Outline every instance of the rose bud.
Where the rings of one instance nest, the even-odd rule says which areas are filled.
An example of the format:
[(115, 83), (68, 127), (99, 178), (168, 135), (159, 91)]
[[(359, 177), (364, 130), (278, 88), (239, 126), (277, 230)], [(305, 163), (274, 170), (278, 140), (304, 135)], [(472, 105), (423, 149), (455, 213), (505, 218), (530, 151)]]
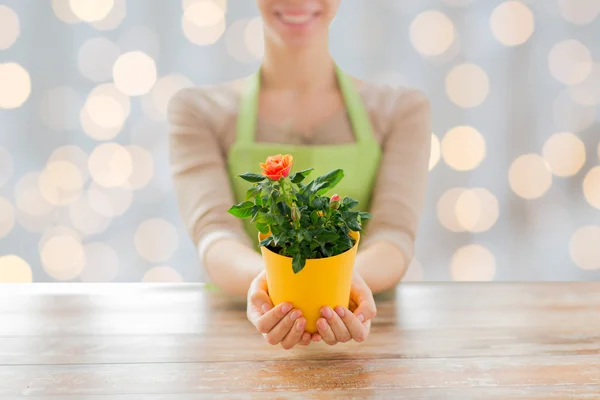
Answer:
[(339, 195), (335, 194), (330, 198), (330, 203), (329, 205), (330, 209), (336, 210), (339, 209), (341, 201), (341, 197)]
[(291, 217), (293, 221), (299, 221), (301, 217), (301, 215), (300, 211), (296, 205), (295, 204), (292, 206), (291, 213)]

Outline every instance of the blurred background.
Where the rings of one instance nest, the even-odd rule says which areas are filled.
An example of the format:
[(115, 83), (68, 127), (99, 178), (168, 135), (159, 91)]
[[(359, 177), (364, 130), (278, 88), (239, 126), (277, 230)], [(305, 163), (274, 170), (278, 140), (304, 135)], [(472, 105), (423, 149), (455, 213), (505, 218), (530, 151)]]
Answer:
[[(194, 249), (179, 218), (168, 164), (166, 106), (171, 96), (181, 88), (240, 79), (257, 70), (262, 54), (262, 28), (254, 0), (0, 0), (0, 281), (170, 282), (203, 280)], [(417, 243), (416, 256), (406, 280), (449, 281), (600, 280), (600, 0), (345, 0), (332, 27), (331, 51), (342, 68), (360, 78), (393, 85), (405, 85), (421, 89), (429, 96), (434, 111), (428, 197)]]

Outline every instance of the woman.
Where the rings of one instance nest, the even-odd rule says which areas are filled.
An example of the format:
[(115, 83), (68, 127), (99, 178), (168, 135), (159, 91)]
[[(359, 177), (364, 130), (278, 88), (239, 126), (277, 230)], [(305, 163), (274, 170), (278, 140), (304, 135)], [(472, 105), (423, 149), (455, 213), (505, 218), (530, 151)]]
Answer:
[[(287, 349), (321, 340), (330, 345), (350, 340), (361, 341), (367, 337), (376, 310), (373, 294), (393, 288), (402, 278), (413, 256), (414, 241), (425, 198), (430, 150), (430, 109), (426, 97), (417, 90), (379, 86), (349, 77), (338, 68), (328, 50), (329, 26), (339, 8), (340, 0), (257, 0), (264, 25), (265, 55), (259, 71), (238, 85), (233, 83), (183, 90), (174, 97), (169, 105), (170, 135), (170, 153), (175, 188), (181, 213), (211, 281), (226, 292), (248, 296), (247, 317), (270, 343)], [(240, 221), (226, 212), (230, 206), (241, 201), (235, 176), (246, 171), (256, 171), (273, 147), (273, 142), (296, 159), (310, 159), (310, 165), (319, 170), (344, 169), (344, 181), (354, 183), (352, 197), (362, 199), (373, 215), (360, 246), (353, 279), (350, 309), (325, 307), (317, 324), (319, 332), (312, 335), (304, 331), (305, 320), (291, 304), (272, 305), (269, 298), (262, 259), (257, 250), (256, 237), (249, 237)]]

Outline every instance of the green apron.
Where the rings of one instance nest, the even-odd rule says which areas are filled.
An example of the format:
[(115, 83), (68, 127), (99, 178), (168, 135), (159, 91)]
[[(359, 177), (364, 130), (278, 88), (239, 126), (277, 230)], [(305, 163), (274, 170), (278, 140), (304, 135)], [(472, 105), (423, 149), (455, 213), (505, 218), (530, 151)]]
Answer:
[[(355, 142), (346, 144), (326, 145), (298, 145), (256, 142), (255, 137), (260, 86), (260, 70), (250, 77), (241, 98), (237, 124), (236, 140), (230, 148), (228, 155), (228, 171), (236, 203), (244, 202), (247, 191), (252, 185), (237, 176), (246, 172), (261, 173), (259, 164), (265, 161), (268, 156), (279, 154), (292, 154), (294, 163), (292, 172), (310, 168), (315, 170), (306, 178), (305, 183), (335, 169), (344, 169), (344, 179), (326, 195), (338, 194), (343, 197), (348, 196), (359, 201), (356, 210), (369, 211), (371, 195), (381, 160), (381, 149), (372, 131), (368, 114), (350, 77), (336, 67), (337, 79), (355, 137)], [(249, 219), (245, 219), (243, 226), (258, 250), (258, 232)]]

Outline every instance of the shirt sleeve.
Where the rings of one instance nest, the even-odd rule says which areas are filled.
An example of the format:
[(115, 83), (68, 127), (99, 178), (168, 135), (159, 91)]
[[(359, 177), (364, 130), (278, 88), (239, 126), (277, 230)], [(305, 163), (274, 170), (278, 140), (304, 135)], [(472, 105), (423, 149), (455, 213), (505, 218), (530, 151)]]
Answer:
[(367, 224), (364, 246), (382, 239), (397, 245), (405, 256), (407, 265), (412, 260), (414, 253), (414, 246), (420, 218), (424, 207), (431, 149), (430, 103), (422, 92), (412, 89), (408, 90), (404, 89), (397, 98), (391, 112), (389, 130), (384, 137), (382, 143), (383, 155), (371, 202), (370, 210), (374, 218)]
[(180, 215), (186, 226), (190, 238), (197, 247), (201, 262), (204, 266), (206, 251), (211, 244), (223, 238), (235, 238), (251, 246), (240, 221), (227, 212), (234, 201), (227, 170), (226, 153), (221, 147), (217, 138), (217, 130), (212, 122), (217, 118), (225, 118), (224, 112), (215, 109), (208, 95), (198, 88), (180, 90), (171, 100), (168, 107), (169, 133), (169, 154), (172, 178)]

